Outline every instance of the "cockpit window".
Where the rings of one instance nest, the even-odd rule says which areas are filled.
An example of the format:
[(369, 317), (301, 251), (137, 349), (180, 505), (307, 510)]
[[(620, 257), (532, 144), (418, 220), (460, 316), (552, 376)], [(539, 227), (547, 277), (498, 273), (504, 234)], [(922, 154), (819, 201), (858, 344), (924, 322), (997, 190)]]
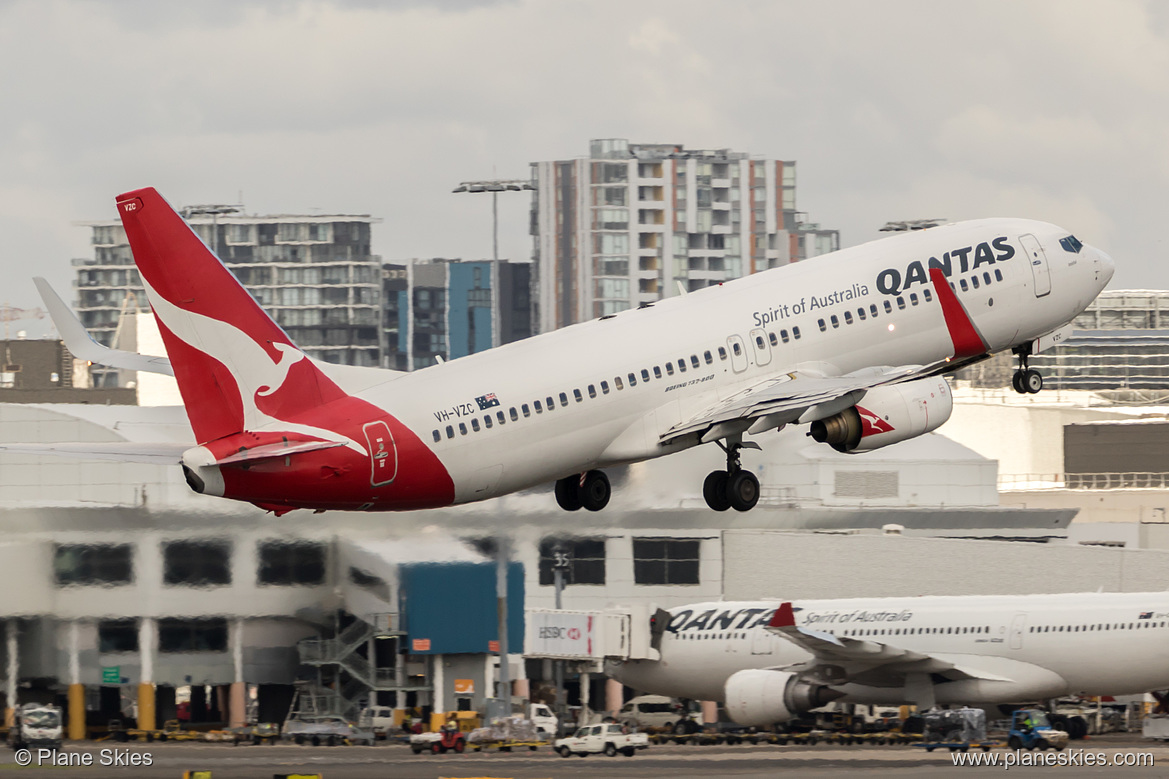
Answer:
[(1079, 253), (1084, 245), (1074, 236), (1070, 235), (1060, 240), (1060, 244), (1064, 250), (1073, 253)]

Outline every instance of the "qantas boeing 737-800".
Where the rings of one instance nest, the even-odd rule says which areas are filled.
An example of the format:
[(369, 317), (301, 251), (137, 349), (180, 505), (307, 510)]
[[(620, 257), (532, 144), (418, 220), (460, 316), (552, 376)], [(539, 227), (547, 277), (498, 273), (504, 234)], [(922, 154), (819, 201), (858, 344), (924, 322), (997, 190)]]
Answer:
[[(408, 373), (324, 364), (301, 352), (159, 194), (149, 187), (117, 197), (117, 207), (170, 361), (113, 351), (88, 343), (86, 359), (141, 370), (174, 372), (196, 440), (187, 448), (80, 445), (71, 453), (178, 463), (196, 492), (250, 502), (279, 514), (295, 508), (381, 511), (435, 507), (478, 501), (555, 480), (555, 498), (565, 510), (604, 508), (611, 494), (604, 468), (658, 457), (712, 442), (725, 452), (725, 467), (708, 475), (702, 490), (711, 509), (748, 511), (758, 501), (758, 479), (740, 466), (739, 449), (759, 446), (747, 439), (790, 424), (810, 425), (809, 435), (843, 452), (865, 452), (932, 431), (948, 419), (953, 404), (944, 373), (1009, 348), (1020, 356), (1015, 390), (1037, 393), (1043, 382), (1026, 357), (1052, 341), (1101, 292), (1113, 273), (1112, 259), (1053, 224), (1014, 218), (968, 221), (890, 237)], [(66, 454), (69, 447), (51, 444), (40, 450)]]
[(651, 628), (652, 642), (661, 654), (658, 660), (610, 661), (605, 671), (621, 682), (645, 693), (722, 702), (735, 722), (762, 727), (784, 722), (831, 702), (889, 705), (913, 703), (923, 710), (936, 705), (1023, 704), (1070, 695), (1127, 695), (1163, 689), (1169, 684), (1169, 666), (1164, 659), (1164, 640), (1169, 633), (1169, 592), (1099, 593), (1013, 596), (940, 596), (827, 600), (700, 603), (657, 612)]

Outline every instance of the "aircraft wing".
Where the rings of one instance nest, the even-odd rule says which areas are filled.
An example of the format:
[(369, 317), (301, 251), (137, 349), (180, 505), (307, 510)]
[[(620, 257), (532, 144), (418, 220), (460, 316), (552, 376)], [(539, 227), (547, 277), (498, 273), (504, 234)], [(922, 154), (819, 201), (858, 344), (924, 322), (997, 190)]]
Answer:
[(884, 642), (831, 634), (796, 625), (791, 602), (784, 602), (776, 611), (766, 629), (802, 648), (813, 655), (813, 659), (784, 669), (797, 672), (830, 684), (841, 684), (849, 682), (879, 686), (903, 686), (908, 674), (935, 674), (950, 680), (973, 679), (1002, 682), (1014, 681), (1009, 678), (954, 662), (943, 657), (900, 648)]
[(842, 410), (858, 402), (870, 388), (930, 375), (938, 366), (874, 366), (843, 376), (826, 376), (799, 370), (759, 382), (703, 410), (690, 419), (678, 424), (661, 434), (659, 443), (666, 444), (687, 435), (699, 433), (701, 442), (705, 443), (743, 432), (756, 433), (792, 422), (814, 421)]
[(113, 349), (104, 346), (95, 341), (75, 314), (63, 301), (43, 277), (34, 277), (34, 283), (65, 345), (75, 357), (92, 363), (129, 370), (157, 373), (173, 376), (173, 370), (167, 358), (144, 355), (134, 352)]

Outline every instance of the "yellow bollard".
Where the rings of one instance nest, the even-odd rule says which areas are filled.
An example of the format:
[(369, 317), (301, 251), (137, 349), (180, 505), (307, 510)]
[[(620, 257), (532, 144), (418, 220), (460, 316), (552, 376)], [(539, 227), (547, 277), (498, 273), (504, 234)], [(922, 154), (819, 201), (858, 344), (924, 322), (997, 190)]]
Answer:
[(156, 730), (155, 701), (155, 692), (154, 685), (150, 683), (140, 683), (138, 687), (138, 713), (137, 724), (139, 730)]
[(85, 689), (83, 684), (69, 684), (68, 693), (68, 740), (82, 740), (86, 738), (86, 722)]

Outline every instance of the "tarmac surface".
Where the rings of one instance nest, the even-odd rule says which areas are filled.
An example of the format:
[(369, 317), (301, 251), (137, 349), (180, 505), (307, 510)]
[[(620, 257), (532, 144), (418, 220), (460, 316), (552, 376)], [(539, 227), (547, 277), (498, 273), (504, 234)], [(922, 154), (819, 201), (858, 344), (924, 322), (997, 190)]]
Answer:
[[(1059, 777), (1169, 776), (1169, 745), (1143, 740), (1135, 734), (1111, 734), (1073, 743), (1064, 753), (1017, 753), (1019, 758), (1071, 759), (1076, 755), (1101, 755), (1104, 760), (1145, 759), (1146, 766), (1072, 764), (1058, 767), (1016, 766), (955, 766), (952, 753), (900, 746), (785, 746), (767, 745), (701, 746), (655, 745), (631, 758), (595, 756), (562, 758), (547, 748), (513, 753), (415, 754), (399, 744), (362, 747), (263, 746), (183, 743), (125, 744), (93, 743), (67, 746), (59, 760), (75, 763), (71, 766), (40, 764), (20, 767), (11, 751), (0, 752), (0, 776), (49, 776), (94, 779), (166, 777), (178, 779), (188, 770), (210, 770), (213, 779), (264, 779), (289, 774), (319, 774), (325, 779), (423, 779), (487, 777), (518, 779), (547, 779), (597, 777), (628, 779), (699, 777), (750, 777), (803, 776), (856, 779), (857, 772), (880, 777), (959, 775), (1015, 775), (1035, 771), (1058, 772)], [(1011, 752), (998, 748), (987, 754), (1002, 759)], [(87, 759), (92, 765), (75, 765)]]

